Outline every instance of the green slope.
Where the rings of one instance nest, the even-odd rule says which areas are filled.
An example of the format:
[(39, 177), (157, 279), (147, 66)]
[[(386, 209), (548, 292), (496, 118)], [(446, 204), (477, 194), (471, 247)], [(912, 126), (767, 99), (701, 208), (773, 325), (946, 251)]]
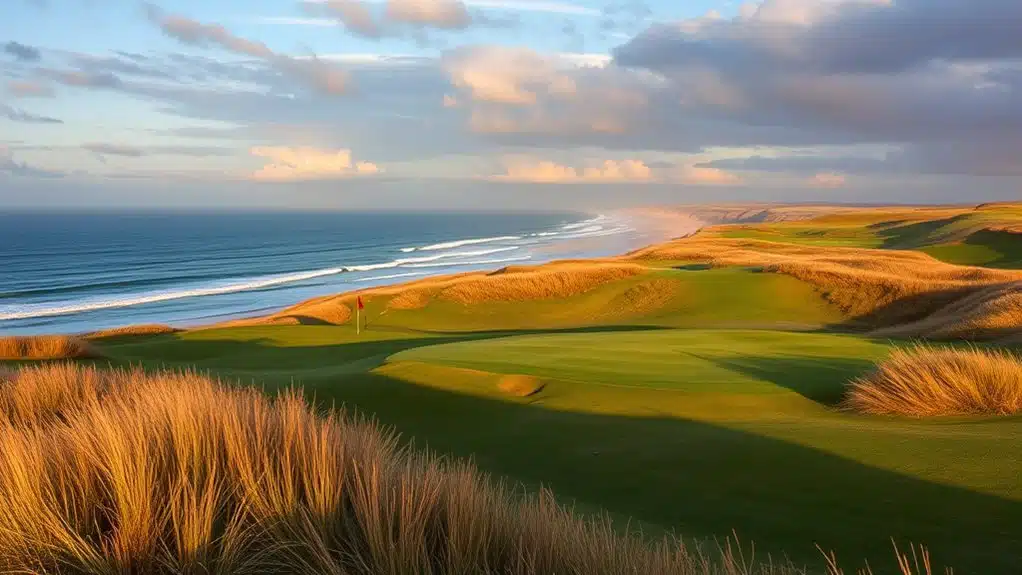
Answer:
[[(1022, 535), (1015, 527), (1022, 518), (1022, 467), (1016, 455), (1022, 447), (1020, 419), (923, 421), (854, 416), (834, 409), (845, 384), (885, 354), (889, 344), (847, 335), (754, 330), (599, 327), (520, 334), (504, 332), (426, 333), (405, 329), (376, 327), (358, 337), (346, 326), (279, 326), (198, 332), (123, 340), (107, 347), (120, 363), (195, 365), (242, 381), (256, 380), (273, 388), (297, 381), (324, 404), (347, 404), (393, 425), (418, 444), (450, 454), (474, 458), (484, 469), (536, 486), (544, 484), (588, 510), (602, 509), (641, 521), (646, 527), (677, 530), (692, 537), (722, 536), (735, 529), (762, 552), (786, 553), (801, 561), (817, 561), (816, 543), (835, 550), (847, 561), (868, 557), (876, 569), (888, 565), (890, 537), (928, 543), (938, 558), (966, 573), (1001, 573), (1018, 559)], [(495, 386), (499, 374), (536, 374), (548, 384), (540, 394), (523, 400), (505, 396)]]

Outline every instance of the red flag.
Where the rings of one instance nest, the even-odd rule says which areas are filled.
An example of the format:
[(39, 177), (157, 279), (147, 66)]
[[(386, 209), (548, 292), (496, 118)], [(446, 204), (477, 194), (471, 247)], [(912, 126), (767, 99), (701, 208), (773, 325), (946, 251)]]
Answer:
[(362, 299), (361, 296), (357, 296), (357, 308), (360, 310), (364, 309), (364, 304)]

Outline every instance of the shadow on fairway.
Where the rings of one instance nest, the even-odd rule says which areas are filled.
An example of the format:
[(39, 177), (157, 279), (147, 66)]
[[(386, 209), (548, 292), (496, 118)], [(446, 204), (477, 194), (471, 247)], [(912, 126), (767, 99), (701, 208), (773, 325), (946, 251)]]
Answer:
[[(394, 330), (381, 327), (366, 335), (366, 341), (333, 341), (329, 339), (308, 345), (280, 345), (267, 335), (245, 338), (242, 331), (225, 331), (223, 337), (185, 338), (178, 334), (171, 334), (123, 339), (106, 348), (110, 357), (94, 363), (114, 366), (137, 365), (157, 367), (196, 367), (202, 369), (257, 371), (299, 371), (326, 367), (351, 370), (369, 370), (380, 365), (391, 355), (417, 347), (527, 335), (648, 331), (668, 329), (656, 326), (596, 326), (589, 327), (554, 329), (477, 331), (473, 332)], [(296, 326), (260, 327), (256, 333), (272, 334), (274, 329), (293, 330)], [(347, 328), (317, 325), (316, 329), (339, 330)], [(381, 336), (396, 336), (391, 339), (368, 339)]]
[(875, 365), (870, 360), (851, 358), (813, 357), (789, 356), (760, 356), (729, 358), (695, 356), (718, 366), (747, 376), (766, 381), (795, 392), (813, 401), (829, 406), (836, 406), (842, 400), (848, 381), (866, 373)]
[[(877, 469), (822, 451), (719, 426), (682, 419), (609, 416), (566, 412), (461, 394), (420, 386), (376, 374), (367, 374), (350, 381), (340, 381), (333, 387), (335, 399), (392, 425), (421, 446), (462, 457), (472, 457), (482, 469), (527, 483), (551, 487), (559, 496), (625, 516), (676, 531), (690, 537), (725, 537), (735, 529), (744, 542), (755, 542), (759, 557), (788, 555), (800, 563), (818, 564), (820, 556), (814, 544), (836, 551), (845, 566), (859, 568), (867, 558), (876, 573), (893, 572), (892, 536), (904, 547), (909, 541), (928, 545), (937, 563), (955, 567), (955, 573), (1009, 573), (1022, 561), (1022, 503)], [(328, 388), (316, 390), (322, 400)], [(849, 429), (848, 434), (869, 432)]]

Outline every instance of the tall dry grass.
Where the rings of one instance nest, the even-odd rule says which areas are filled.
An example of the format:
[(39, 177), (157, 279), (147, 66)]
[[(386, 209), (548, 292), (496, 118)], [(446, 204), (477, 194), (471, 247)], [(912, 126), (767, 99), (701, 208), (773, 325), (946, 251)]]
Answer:
[(85, 336), (89, 339), (97, 339), (126, 336), (157, 335), (162, 334), (175, 333), (181, 330), (165, 324), (138, 324), (112, 328), (90, 332)]
[(272, 400), (252, 388), (232, 388), (193, 373), (146, 374), (139, 371), (104, 371), (68, 364), (23, 369), (0, 380), (0, 571), (7, 573), (112, 574), (228, 574), (271, 573), (369, 575), (669, 574), (794, 575), (805, 571), (789, 566), (759, 565), (729, 541), (709, 554), (668, 537), (656, 544), (619, 531), (606, 519), (582, 519), (556, 503), (548, 491), (530, 497), (490, 480), (468, 464), (401, 447), (397, 437), (366, 421), (334, 412), (318, 414), (293, 391)]
[[(91, 368), (66, 365), (23, 369), (0, 390), (0, 571), (27, 573), (293, 573), (379, 574), (746, 573), (738, 555), (725, 553), (720, 565), (670, 539), (655, 545), (616, 532), (606, 520), (583, 521), (555, 503), (549, 494), (526, 498), (486, 479), (470, 465), (400, 448), (396, 437), (365, 421), (336, 414), (318, 415), (294, 392), (272, 400), (252, 389), (232, 389), (192, 373), (147, 375), (137, 371), (100, 372)], [(792, 573), (785, 568), (750, 569), (755, 573)]]
[(845, 403), (848, 408), (864, 413), (921, 417), (964, 415), (1008, 415), (1022, 413), (1022, 359), (1007, 351), (972, 348), (939, 348), (918, 344), (910, 348), (896, 350), (870, 374), (854, 381), (850, 387)]
[(22, 336), (0, 337), (0, 360), (36, 360), (59, 359), (72, 359), (98, 357), (98, 350), (84, 339), (72, 336), (56, 335), (45, 335), (41, 336)]

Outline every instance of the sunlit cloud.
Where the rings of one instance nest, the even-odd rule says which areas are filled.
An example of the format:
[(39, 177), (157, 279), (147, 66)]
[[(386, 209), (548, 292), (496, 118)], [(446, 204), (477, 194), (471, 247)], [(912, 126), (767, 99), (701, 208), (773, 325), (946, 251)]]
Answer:
[(844, 187), (847, 183), (847, 175), (836, 173), (817, 173), (809, 181), (810, 185), (814, 187), (825, 188), (839, 188)]
[(326, 150), (309, 147), (255, 147), (250, 150), (251, 155), (268, 159), (270, 162), (251, 175), (252, 179), (263, 181), (280, 181), (313, 180), (375, 175), (383, 172), (376, 164), (364, 161), (354, 162), (350, 149)]

